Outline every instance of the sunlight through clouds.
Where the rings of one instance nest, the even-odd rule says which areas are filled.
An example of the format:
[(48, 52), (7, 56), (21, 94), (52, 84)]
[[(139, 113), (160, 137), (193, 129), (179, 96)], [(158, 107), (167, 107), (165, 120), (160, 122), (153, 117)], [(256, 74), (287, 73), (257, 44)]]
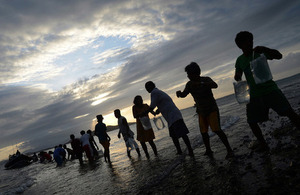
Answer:
[[(1, 124), (0, 150), (15, 143), (24, 143), (36, 148), (52, 146), (53, 142), (64, 142), (72, 132), (78, 133), (78, 129), (93, 128), (95, 116), (103, 113), (105, 123), (116, 125), (117, 121), (113, 114), (114, 109), (119, 108), (130, 123), (134, 120), (131, 109), (133, 98), (140, 94), (146, 102), (150, 102), (150, 94), (145, 90), (144, 83), (150, 79), (160, 88), (169, 94), (180, 109), (194, 105), (191, 96), (186, 99), (180, 99), (175, 96), (176, 90), (182, 90), (188, 80), (184, 67), (193, 60), (201, 66), (203, 76), (210, 76), (220, 86), (213, 91), (216, 98), (234, 93), (232, 84), (235, 60), (243, 52), (234, 44), (234, 38), (237, 32), (247, 30), (253, 32), (255, 46), (262, 45), (279, 50), (285, 57), (270, 63), (274, 80), (299, 73), (300, 47), (300, 38), (299, 1), (270, 0), (262, 1), (199, 1), (195, 0), (153, 1), (124, 0), (110, 1), (66, 1), (56, 0), (46, 1), (33, 0), (22, 2), (22, 6), (16, 1), (2, 1), (0, 8), (0, 118)], [(25, 150), (25, 144), (18, 145)], [(47, 132), (52, 132), (50, 137)]]

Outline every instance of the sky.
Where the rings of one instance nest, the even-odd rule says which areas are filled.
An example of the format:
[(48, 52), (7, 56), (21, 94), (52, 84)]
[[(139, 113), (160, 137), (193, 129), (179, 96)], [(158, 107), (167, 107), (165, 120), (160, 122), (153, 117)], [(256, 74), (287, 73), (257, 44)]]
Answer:
[(0, 0), (0, 132), (0, 160), (5, 159), (18, 148), (21, 152), (26, 152), (49, 147), (68, 141), (70, 133), (79, 136), (80, 130), (94, 129), (96, 114), (103, 114), (106, 125), (116, 125), (117, 121), (113, 115), (113, 110), (118, 108), (129, 121), (134, 121), (131, 111), (135, 95), (141, 95), (146, 103), (150, 104), (150, 96), (144, 87), (145, 82), (152, 80), (158, 88), (169, 94), (180, 109), (195, 105), (192, 98), (178, 99), (175, 95), (176, 90), (183, 90), (188, 80), (183, 68), (193, 61), (200, 65), (203, 76), (209, 76), (220, 86), (212, 91), (216, 99), (233, 93), (233, 81), (235, 59), (242, 54), (233, 41), (238, 32), (247, 30), (254, 34), (254, 46), (261, 45), (279, 50), (283, 55), (283, 59), (269, 62), (274, 79), (276, 80), (300, 73), (300, 1), (294, 0), (255, 0), (251, 1), (245, 0), (236, 1), (232, 0), (217, 1), (211, 0), (175, 0), (169, 1), (107, 0), (50, 0)]

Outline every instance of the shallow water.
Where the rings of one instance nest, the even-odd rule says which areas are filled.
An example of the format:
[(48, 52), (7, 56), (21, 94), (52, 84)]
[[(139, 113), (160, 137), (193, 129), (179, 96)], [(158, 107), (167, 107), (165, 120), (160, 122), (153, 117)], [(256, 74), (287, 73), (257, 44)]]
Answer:
[[(195, 110), (193, 107), (182, 110), (183, 117), (190, 131), (189, 136), (194, 148), (195, 156), (195, 160), (185, 155), (175, 155), (176, 151), (168, 132), (166, 128), (159, 131), (155, 129), (155, 141), (158, 151), (159, 156), (155, 157), (149, 144), (147, 145), (150, 156), (148, 160), (141, 149), (142, 157), (139, 159), (135, 151), (131, 152), (133, 158), (129, 159), (126, 154), (125, 144), (123, 139), (117, 139), (117, 131), (108, 132), (112, 139), (110, 148), (112, 165), (105, 163), (102, 157), (95, 164), (89, 165), (86, 161), (84, 166), (80, 168), (78, 160), (67, 161), (65, 166), (60, 168), (56, 168), (54, 163), (43, 164), (39, 163), (35, 163), (21, 169), (9, 170), (0, 170), (1, 175), (0, 182), (0, 194), (13, 194), (17, 193), (32, 194), (139, 194), (150, 193), (159, 194), (166, 193), (178, 194), (187, 193), (191, 194), (200, 192), (205, 193), (207, 188), (202, 188), (205, 184), (205, 178), (200, 176), (204, 173), (208, 175), (216, 168), (215, 163), (224, 164), (229, 164), (230, 162), (224, 159), (226, 154), (224, 146), (219, 142), (211, 146), (215, 153), (215, 157), (214, 161), (202, 157), (204, 150), (197, 123), (197, 116), (195, 116)], [(234, 139), (241, 139), (242, 132), (247, 131), (252, 139), (250, 131), (246, 122), (245, 109), (245, 105), (239, 105), (235, 100), (233, 95), (217, 100), (219, 106), (221, 117), (221, 124), (223, 129), (228, 136), (229, 142)], [(300, 74), (299, 76), (277, 82), (293, 106), (296, 105), (298, 110), (297, 100), (299, 102)], [(186, 148), (182, 140), (180, 140), (182, 150)], [(130, 127), (135, 133), (135, 125)], [(4, 168), (4, 162), (1, 162), (0, 166)], [(240, 147), (238, 146), (231, 146), (234, 148)], [(210, 135), (215, 136), (212, 132)]]

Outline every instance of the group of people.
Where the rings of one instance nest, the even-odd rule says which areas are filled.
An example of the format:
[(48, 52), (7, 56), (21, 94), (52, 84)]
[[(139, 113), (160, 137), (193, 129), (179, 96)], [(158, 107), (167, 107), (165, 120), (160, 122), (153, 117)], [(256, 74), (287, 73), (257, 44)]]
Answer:
[[(272, 78), (266, 81), (258, 83), (254, 80), (251, 64), (261, 56), (264, 55), (266, 60), (281, 59), (282, 55), (279, 51), (262, 46), (253, 47), (253, 34), (247, 31), (241, 31), (236, 35), (235, 42), (238, 47), (242, 50), (243, 54), (237, 58), (235, 66), (235, 72), (234, 79), (240, 82), (244, 73), (250, 90), (250, 101), (247, 105), (247, 121), (253, 133), (257, 139), (255, 147), (256, 151), (268, 151), (269, 148), (262, 134), (262, 132), (258, 124), (268, 120), (268, 114), (270, 107), (281, 116), (287, 116), (296, 127), (300, 130), (300, 116), (294, 111), (286, 98)], [(146, 130), (142, 122), (146, 116), (147, 119), (149, 112), (155, 115), (161, 113), (168, 123), (169, 134), (177, 150), (177, 154), (181, 154), (182, 152), (178, 139), (182, 138), (186, 145), (190, 156), (194, 156), (190, 141), (187, 135), (189, 131), (184, 122), (181, 113), (174, 103), (169, 95), (158, 89), (152, 81), (148, 81), (145, 85), (146, 90), (151, 94), (151, 105), (144, 104), (141, 96), (134, 97), (134, 105), (132, 109), (133, 115), (136, 119), (137, 131), (137, 139), (141, 144), (146, 155), (149, 159), (149, 154), (145, 142), (149, 142), (156, 156), (157, 152), (156, 146), (153, 141), (155, 137), (152, 128)], [(218, 136), (226, 148), (227, 152), (226, 158), (234, 157), (234, 153), (229, 143), (226, 135), (222, 130), (220, 124), (220, 117), (219, 110), (212, 92), (212, 90), (218, 87), (217, 83), (210, 78), (201, 76), (201, 69), (197, 63), (193, 62), (185, 67), (185, 71), (189, 79), (183, 91), (176, 91), (177, 98), (183, 98), (190, 94), (194, 97), (200, 130), (206, 150), (204, 155), (212, 155), (213, 151), (211, 150), (208, 132), (209, 128)], [(139, 156), (140, 152), (136, 143), (133, 138), (133, 133), (129, 128), (128, 124), (125, 117), (121, 116), (120, 111), (118, 109), (113, 112), (118, 119), (118, 123), (120, 130), (118, 136), (122, 134), (126, 144), (128, 156), (130, 156), (130, 148), (135, 147)], [(156, 111), (153, 110), (157, 107)]]
[[(234, 79), (240, 82), (244, 73), (250, 90), (250, 102), (246, 105), (247, 121), (258, 142), (256, 146), (258, 150), (265, 151), (269, 149), (258, 123), (263, 122), (268, 120), (268, 113), (270, 108), (277, 112), (280, 116), (287, 116), (298, 129), (300, 129), (300, 117), (292, 108), (284, 95), (272, 79), (262, 83), (256, 83), (251, 70), (251, 63), (263, 54), (268, 60), (281, 59), (282, 55), (279, 51), (262, 46), (253, 47), (253, 34), (247, 31), (242, 31), (237, 34), (235, 40), (236, 45), (243, 51), (242, 55), (237, 58), (235, 66), (235, 72)], [(191, 157), (195, 156), (188, 136), (189, 131), (184, 121), (181, 113), (169, 95), (156, 87), (155, 82), (149, 81), (145, 83), (145, 89), (150, 93), (151, 99), (150, 105), (143, 103), (142, 97), (138, 95), (134, 98), (132, 110), (133, 116), (136, 120), (136, 130), (137, 134), (136, 138), (140, 143), (144, 152), (146, 157), (150, 158), (146, 142), (149, 143), (155, 155), (158, 155), (157, 149), (154, 142), (155, 136), (149, 120), (149, 113), (156, 115), (161, 113), (167, 122), (170, 136), (174, 144), (178, 155), (182, 154), (182, 150), (179, 141), (181, 137), (188, 148), (188, 153)], [(210, 141), (208, 133), (209, 127), (220, 139), (227, 151), (226, 158), (232, 158), (234, 154), (226, 135), (222, 130), (220, 124), (220, 116), (218, 106), (211, 90), (218, 87), (217, 83), (213, 81), (210, 77), (201, 76), (201, 69), (197, 63), (192, 62), (184, 68), (189, 79), (183, 91), (177, 91), (175, 95), (179, 98), (185, 98), (189, 93), (193, 96), (195, 103), (198, 116), (198, 121), (204, 145), (206, 149), (204, 155), (212, 155), (213, 151), (211, 150)], [(90, 131), (86, 133), (82, 130), (80, 140), (73, 135), (70, 135), (73, 152), (82, 165), (82, 152), (84, 151), (90, 162), (94, 161), (94, 156), (98, 154), (95, 148), (96, 144)], [(121, 115), (121, 111), (117, 109), (113, 112), (118, 121), (119, 130), (118, 139), (122, 134), (127, 150), (127, 154), (129, 158), (131, 157), (130, 150), (135, 149), (139, 157), (141, 155), (138, 144), (135, 140), (133, 131), (131, 130), (125, 117)], [(109, 148), (111, 139), (107, 133), (106, 125), (103, 122), (103, 115), (96, 115), (98, 122), (95, 127), (95, 133), (104, 149), (104, 160), (110, 162), (110, 153)], [(63, 153), (56, 151), (61, 155)]]

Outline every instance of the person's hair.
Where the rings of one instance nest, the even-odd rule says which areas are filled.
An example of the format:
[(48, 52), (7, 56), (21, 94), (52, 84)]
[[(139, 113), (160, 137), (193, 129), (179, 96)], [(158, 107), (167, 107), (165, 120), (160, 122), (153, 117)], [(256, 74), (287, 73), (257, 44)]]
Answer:
[(86, 132), (89, 134), (93, 133), (92, 132), (90, 129)]
[(63, 148), (67, 148), (65, 143), (63, 146)]
[(120, 113), (120, 110), (119, 109), (115, 109), (114, 112), (115, 113)]
[(241, 48), (241, 44), (245, 42), (246, 41), (253, 41), (253, 34), (250, 32), (246, 31), (242, 31), (238, 33), (237, 34), (235, 38), (235, 42), (238, 47)]
[(83, 129), (80, 133), (81, 135), (85, 134), (85, 131)]
[(139, 95), (138, 95), (136, 96), (135, 97), (133, 101), (134, 104), (136, 105), (140, 98), (142, 101), (142, 97)]
[(74, 134), (71, 134), (70, 137), (72, 139), (76, 138), (75, 137)]
[(102, 115), (98, 115), (95, 117), (99, 120), (102, 120), (103, 118), (103, 116)]
[(145, 88), (148, 89), (154, 89), (156, 87), (154, 83), (151, 81), (149, 81), (145, 83)]
[(194, 74), (199, 75), (201, 74), (201, 70), (199, 66), (196, 62), (191, 62), (190, 64), (185, 67), (185, 72), (188, 74)]
[(60, 145), (58, 146), (62, 148), (64, 146), (62, 144), (58, 144)]

